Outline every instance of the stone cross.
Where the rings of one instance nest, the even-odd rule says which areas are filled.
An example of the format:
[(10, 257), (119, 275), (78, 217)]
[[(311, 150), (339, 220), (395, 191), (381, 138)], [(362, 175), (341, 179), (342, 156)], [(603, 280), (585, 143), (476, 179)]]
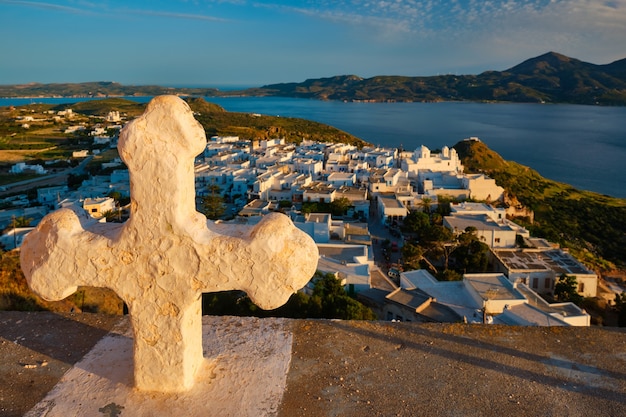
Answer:
[(21, 251), (21, 265), (31, 289), (47, 300), (60, 300), (74, 293), (78, 286), (107, 287), (116, 292), (128, 306), (134, 337), (134, 376), (136, 388), (148, 391), (175, 392), (189, 389), (202, 362), (201, 293), (241, 289), (261, 308), (272, 309), (283, 305), (294, 292), (305, 285), (314, 273), (317, 265), (318, 251), (312, 239), (294, 226), (287, 216), (276, 213), (265, 216), (257, 226), (219, 226), (195, 210), (194, 158), (206, 147), (205, 133), (186, 102), (175, 96), (159, 96), (150, 101), (143, 115), (129, 123), (121, 132), (117, 149), (130, 171), (131, 217), (123, 224), (105, 224), (89, 222), (86, 214), (78, 214), (67, 208), (50, 213), (25, 239)]

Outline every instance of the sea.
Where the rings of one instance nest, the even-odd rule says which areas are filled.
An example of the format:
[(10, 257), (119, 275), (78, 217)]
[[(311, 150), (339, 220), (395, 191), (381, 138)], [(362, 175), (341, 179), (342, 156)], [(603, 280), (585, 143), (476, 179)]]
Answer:
[[(333, 126), (374, 145), (412, 150), (424, 145), (434, 150), (453, 145), (464, 138), (477, 137), (506, 160), (512, 160), (535, 169), (544, 177), (571, 185), (577, 188), (626, 199), (626, 107), (615, 107), (557, 104), (480, 103), (466, 102), (412, 103), (368, 103), (273, 97), (205, 97), (207, 101), (218, 104), (228, 111), (256, 113), (275, 116), (304, 118)], [(29, 104), (33, 102), (62, 103), (82, 101), (87, 99), (54, 98), (20, 99), (0, 99), (0, 106)], [(127, 97), (145, 103), (150, 97)]]

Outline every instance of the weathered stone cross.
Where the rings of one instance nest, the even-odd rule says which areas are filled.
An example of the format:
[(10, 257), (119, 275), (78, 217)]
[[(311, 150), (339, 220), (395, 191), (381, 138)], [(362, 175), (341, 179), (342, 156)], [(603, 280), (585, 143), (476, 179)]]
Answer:
[(292, 293), (305, 285), (315, 272), (319, 252), (311, 238), (296, 228), (286, 215), (276, 214), (267, 215), (256, 227), (224, 226), (220, 229), (195, 210), (194, 159), (206, 146), (205, 132), (184, 101), (174, 95), (153, 98), (144, 114), (127, 125), (120, 134), (118, 149), (130, 172), (131, 198), (131, 216), (125, 224), (95, 224), (70, 209), (62, 209), (48, 215), (25, 239), (21, 251), (21, 265), (30, 286), (38, 294), (47, 300), (60, 300), (74, 293), (78, 286), (107, 287), (116, 292), (128, 306), (134, 335), (134, 385), (141, 390), (168, 392), (183, 391), (193, 386), (194, 377), (202, 362), (201, 293), (236, 289), (243, 290), (260, 308), (271, 309), (284, 304)]

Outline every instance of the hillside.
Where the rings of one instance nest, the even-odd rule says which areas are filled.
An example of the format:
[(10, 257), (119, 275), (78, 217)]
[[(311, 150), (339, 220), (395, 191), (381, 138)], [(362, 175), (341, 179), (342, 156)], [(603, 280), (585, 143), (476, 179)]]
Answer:
[(286, 83), (269, 85), (246, 91), (251, 95), (283, 96), (329, 100), (366, 101), (447, 101), (452, 100), (590, 104), (611, 105), (626, 105), (626, 58), (606, 65), (591, 64), (556, 53), (551, 52), (531, 59), (504, 71), (488, 71), (478, 75), (447, 75), (423, 77), (391, 76), (378, 76), (366, 79), (352, 75), (307, 80), (300, 83)]
[(591, 192), (578, 190), (569, 185), (543, 178), (539, 173), (515, 162), (502, 160), (501, 156), (489, 149), (484, 143), (476, 141), (461, 141), (454, 146), (468, 172), (483, 172), (496, 179), (497, 183), (506, 189), (509, 196), (534, 211), (534, 224), (526, 224), (533, 235), (546, 238), (569, 248), (582, 260), (600, 269), (610, 269), (616, 266), (622, 268), (626, 266), (624, 251), (626, 247), (626, 200), (611, 197)]
[[(196, 118), (204, 127), (208, 138), (215, 135), (222, 136), (238, 136), (244, 139), (267, 139), (284, 137), (288, 142), (300, 143), (303, 139), (316, 140), (322, 142), (343, 142), (353, 144), (360, 147), (366, 145), (364, 141), (352, 135), (328, 125), (297, 118), (257, 115), (246, 113), (229, 112), (218, 105), (199, 98), (188, 97), (186, 100), (194, 112)], [(49, 104), (34, 104), (19, 107), (41, 113), (50, 110), (58, 111), (70, 108), (77, 114), (104, 117), (110, 111), (115, 110), (130, 119), (142, 114), (147, 104), (121, 98), (106, 98), (101, 100), (94, 100), (76, 103), (55, 105)], [(40, 148), (59, 145), (57, 141), (66, 139), (58, 129), (53, 132), (48, 124), (39, 130), (34, 124), (26, 136), (11, 140), (13, 134), (21, 131), (12, 119), (18, 114), (8, 108), (3, 108), (0, 115), (0, 149), (18, 149), (32, 147), (32, 139), (37, 137), (37, 143)]]
[(107, 98), (100, 100), (93, 100), (74, 103), (62, 104), (52, 107), (52, 110), (59, 111), (59, 110), (72, 109), (74, 112), (90, 116), (106, 116), (109, 111), (118, 111), (132, 117), (140, 115), (144, 110), (145, 104), (121, 98)]
[(216, 136), (238, 136), (244, 139), (257, 139), (284, 138), (288, 142), (299, 143), (303, 140), (314, 140), (322, 142), (338, 142), (349, 143), (360, 147), (368, 144), (362, 140), (352, 135), (331, 126), (308, 120), (296, 118), (260, 115), (245, 113), (228, 112), (216, 104), (210, 103), (201, 98), (188, 98), (187, 101), (195, 114), (195, 118), (202, 124), (205, 129), (207, 137)]

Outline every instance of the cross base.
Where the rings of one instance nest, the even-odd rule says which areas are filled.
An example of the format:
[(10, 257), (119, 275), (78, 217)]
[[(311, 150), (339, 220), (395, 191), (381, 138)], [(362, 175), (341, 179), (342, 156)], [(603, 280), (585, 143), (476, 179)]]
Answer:
[(49, 417), (73, 415), (97, 416), (104, 415), (128, 415), (139, 416), (172, 415), (186, 416), (231, 415), (270, 416), (278, 408), (285, 388), (291, 353), (292, 337), (285, 319), (267, 319), (203, 316), (201, 331), (203, 339), (202, 346), (206, 353), (196, 375), (194, 387), (183, 392), (169, 393), (142, 391), (133, 387), (133, 333), (129, 322), (125, 319), (121, 325), (98, 343), (87, 355), (68, 372), (51, 392), (25, 416), (32, 417), (45, 415)]

